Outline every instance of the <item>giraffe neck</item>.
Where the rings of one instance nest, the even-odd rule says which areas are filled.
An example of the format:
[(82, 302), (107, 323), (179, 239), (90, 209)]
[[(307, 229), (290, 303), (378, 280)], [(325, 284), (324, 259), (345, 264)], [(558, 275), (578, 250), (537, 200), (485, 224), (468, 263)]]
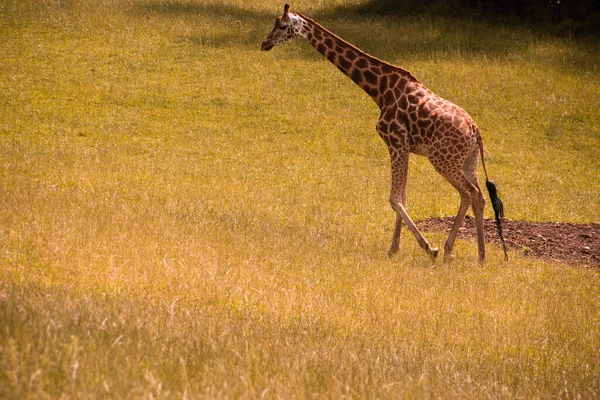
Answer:
[(408, 82), (420, 83), (410, 72), (369, 55), (331, 32), (313, 20), (301, 14), (297, 14), (302, 20), (302, 29), (300, 33), (325, 57), (374, 99), (380, 108), (384, 107), (389, 100), (391, 96), (386, 96), (386, 92), (392, 92), (399, 86), (406, 87)]

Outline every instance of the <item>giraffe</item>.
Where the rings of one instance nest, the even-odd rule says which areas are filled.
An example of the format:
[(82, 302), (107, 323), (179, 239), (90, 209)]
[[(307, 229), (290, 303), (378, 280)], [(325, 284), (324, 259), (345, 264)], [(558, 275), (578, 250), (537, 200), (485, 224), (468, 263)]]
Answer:
[(507, 260), (506, 247), (502, 233), (503, 205), (497, 194), (495, 185), (489, 181), (485, 165), (483, 144), (480, 131), (471, 117), (460, 107), (432, 92), (408, 71), (367, 54), (334, 34), (312, 19), (299, 13), (289, 13), (289, 4), (285, 4), (283, 15), (276, 20), (272, 31), (261, 44), (261, 51), (268, 51), (277, 45), (285, 43), (299, 36), (308, 40), (312, 46), (367, 93), (379, 107), (381, 113), (375, 129), (388, 147), (391, 164), (391, 183), (390, 204), (396, 215), (391, 245), (388, 252), (390, 258), (398, 251), (402, 224), (406, 225), (429, 256), (435, 259), (439, 251), (431, 246), (408, 215), (405, 208), (409, 153), (427, 157), (436, 171), (444, 177), (460, 194), (460, 205), (444, 248), (444, 259), (449, 262), (453, 257), (452, 252), (457, 234), (467, 211), (471, 207), (476, 219), (478, 254), (479, 263), (485, 262), (484, 222), (483, 215), (485, 200), (477, 177), (477, 168), (480, 155), (485, 174), (487, 187), (495, 214), (498, 233), (503, 244), (505, 256)]

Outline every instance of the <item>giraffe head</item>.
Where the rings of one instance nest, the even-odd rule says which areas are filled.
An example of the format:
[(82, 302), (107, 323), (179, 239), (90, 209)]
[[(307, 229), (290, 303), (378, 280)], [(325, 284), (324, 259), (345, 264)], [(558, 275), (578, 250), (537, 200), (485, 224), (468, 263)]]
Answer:
[(288, 13), (290, 5), (285, 3), (283, 15), (276, 20), (272, 31), (261, 44), (261, 50), (268, 51), (275, 46), (289, 41), (298, 36), (300, 29), (300, 20), (297, 15)]

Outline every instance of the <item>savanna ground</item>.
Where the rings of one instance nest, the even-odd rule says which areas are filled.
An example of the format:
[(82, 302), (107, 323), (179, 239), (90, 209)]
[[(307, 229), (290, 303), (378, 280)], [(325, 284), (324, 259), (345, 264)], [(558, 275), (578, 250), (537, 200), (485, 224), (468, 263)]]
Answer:
[[(507, 247), (521, 252), (526, 255), (549, 260), (559, 260), (571, 264), (587, 264), (594, 267), (600, 267), (600, 223), (579, 224), (564, 222), (544, 222), (512, 221), (504, 219), (503, 224), (503, 233)], [(417, 222), (418, 228), (430, 231), (441, 231), (449, 232), (455, 217), (446, 217), (444, 218), (430, 218)], [(459, 231), (459, 237), (466, 238), (476, 238), (476, 226), (474, 218), (467, 217)], [(486, 219), (483, 224), (487, 239), (502, 245), (501, 241), (497, 233), (497, 227), (494, 219)]]
[[(600, 276), (591, 259), (544, 259), (528, 256), (528, 244), (510, 250), (507, 263), (499, 246), (488, 243), (488, 262), (480, 267), (472, 239), (459, 239), (452, 264), (429, 260), (405, 230), (398, 255), (386, 257), (395, 218), (387, 202), (390, 181), (387, 150), (373, 129), (379, 115), (372, 101), (306, 43), (298, 42), (262, 54), (258, 47), (284, 5), (279, 2), (110, 0), (84, 1), (4, 1), (0, 9), (0, 398), (303, 398), (307, 397), (474, 398), (600, 398)], [(597, 40), (555, 37), (512, 21), (498, 23), (473, 17), (363, 15), (359, 11), (362, 1), (294, 2), (291, 9), (308, 14), (364, 50), (406, 68), (436, 92), (466, 108), (483, 130), (488, 170), (501, 192), (508, 220), (541, 224), (567, 223), (594, 226), (600, 221), (599, 133), (600, 53)], [(416, 220), (454, 216), (460, 198), (423, 158), (410, 159), (408, 212)], [(443, 247), (444, 226), (426, 232), (430, 242)]]

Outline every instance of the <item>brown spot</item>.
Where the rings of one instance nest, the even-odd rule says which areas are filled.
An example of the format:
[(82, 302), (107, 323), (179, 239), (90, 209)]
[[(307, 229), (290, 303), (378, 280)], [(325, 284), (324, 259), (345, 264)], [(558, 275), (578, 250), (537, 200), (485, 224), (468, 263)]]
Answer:
[(395, 119), (390, 122), (390, 131), (393, 132), (397, 132), (401, 130), (401, 128), (404, 132), (406, 130), (402, 129), (402, 126), (396, 121), (398, 120)]
[(356, 59), (357, 57), (357, 55), (351, 50), (347, 50), (346, 53), (346, 58), (350, 61), (352, 61)]
[(407, 109), (407, 113), (410, 121), (415, 122), (416, 122), (417, 118), (417, 114), (416, 109), (414, 106), (409, 105)]
[(362, 82), (363, 79), (360, 70), (359, 70), (355, 68), (352, 72), (351, 75), (352, 80), (357, 83)]
[[(394, 94), (391, 90), (387, 89), (389, 90), (385, 91), (384, 98), (385, 104), (389, 104), (388, 105), (394, 102), (395, 98)], [(381, 85), (380, 86), (381, 88)]]
[(382, 64), (381, 67), (382, 73), (387, 74), (389, 74), (394, 73), (394, 69), (388, 65), (384, 64)]
[(314, 36), (318, 41), (322, 40), (322, 33), (320, 29), (315, 27), (313, 30)]
[(317, 47), (317, 49), (321, 54), (325, 54), (326, 48), (323, 43), (319, 43)]
[(401, 80), (400, 78), (399, 85), (398, 83), (397, 87), (401, 92), (404, 92), (406, 89), (406, 85), (407, 87), (408, 80), (404, 78), (402, 78)]
[(424, 106), (420, 108), (418, 112), (418, 116), (420, 119), (424, 119), (429, 117), (430, 113), (428, 108), (426, 105), (422, 105)]
[(358, 68), (365, 69), (369, 66), (369, 64), (367, 60), (363, 58), (360, 58), (356, 63), (356, 65)]
[(372, 66), (374, 67), (371, 67), (371, 71), (375, 74), (377, 75), (381, 75), (382, 73), (380, 68), (376, 66)]
[(335, 49), (336, 53), (341, 54), (343, 54), (344, 51), (343, 48), (338, 45), (336, 45)]
[(330, 38), (326, 38), (324, 42), (325, 46), (327, 46), (329, 48), (333, 48), (334, 44), (333, 40)]
[(419, 119), (417, 122), (418, 127), (423, 130), (424, 130), (430, 127), (432, 123), (431, 120), (425, 119)]
[(394, 120), (396, 115), (396, 112), (394, 108), (388, 108), (382, 116), (383, 119), (390, 122)]
[(367, 71), (364, 71), (364, 76), (367, 82), (372, 85), (376, 85), (377, 81), (377, 77), (374, 73), (369, 70), (365, 70)]
[(366, 91), (371, 97), (376, 98), (378, 97), (379, 93), (377, 89), (373, 87), (369, 87), (365, 89)]
[(380, 119), (377, 125), (377, 128), (378, 132), (387, 132), (389, 128), (389, 123), (381, 119)]
[(389, 145), (390, 145), (395, 148), (398, 148), (401, 143), (400, 139), (395, 135), (390, 135), (389, 138)]
[(438, 98), (434, 100), (434, 104), (438, 107), (440, 108), (442, 107), (444, 103), (442, 99)]
[(388, 77), (384, 75), (385, 76), (381, 76), (379, 80), (379, 91), (383, 94), (386, 90), (388, 86)]
[(408, 104), (407, 96), (406, 95), (402, 95), (399, 100), (398, 104), (399, 108), (404, 110), (407, 108)]
[(347, 71), (351, 68), (352, 64), (351, 62), (350, 62), (346, 59), (342, 57), (339, 57), (339, 64), (342, 69), (346, 71)]

